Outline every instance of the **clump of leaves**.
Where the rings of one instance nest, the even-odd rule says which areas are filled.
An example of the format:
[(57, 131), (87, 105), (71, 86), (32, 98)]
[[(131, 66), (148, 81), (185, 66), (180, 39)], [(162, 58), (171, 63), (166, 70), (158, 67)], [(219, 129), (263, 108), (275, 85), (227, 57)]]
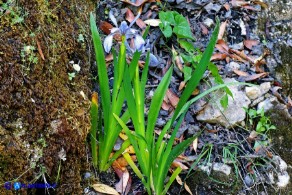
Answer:
[[(181, 154), (198, 135), (187, 139), (173, 147), (176, 134), (190, 105), (187, 101), (198, 84), (203, 76), (212, 55), (217, 38), (219, 29), (219, 20), (209, 43), (198, 65), (190, 79), (191, 85), (187, 85), (182, 94), (172, 117), (164, 127), (157, 140), (155, 137), (155, 126), (162, 103), (170, 82), (173, 68), (171, 67), (164, 76), (153, 96), (148, 114), (147, 121), (144, 116), (145, 110), (145, 87), (147, 79), (149, 60), (149, 53), (147, 57), (141, 79), (140, 80), (138, 65), (135, 65), (135, 72), (133, 80), (131, 82), (129, 69), (126, 66), (124, 80), (124, 86), (127, 104), (133, 125), (134, 125), (134, 131), (132, 131), (127, 127), (125, 122), (116, 115), (115, 116), (120, 125), (122, 126), (134, 148), (140, 169), (136, 165), (128, 153), (123, 153), (124, 157), (145, 186), (148, 194), (166, 194), (168, 189), (182, 169), (179, 167), (174, 171), (165, 186), (165, 183), (168, 171), (172, 163), (177, 156)], [(171, 138), (165, 140), (164, 136), (169, 133)], [(177, 121), (175, 125), (173, 123)]]
[[(193, 70), (196, 69), (202, 57), (202, 53), (199, 49), (195, 48), (191, 42), (182, 39), (178, 41), (180, 45), (185, 51), (186, 52), (181, 52), (179, 55), (181, 56), (184, 63), (185, 64), (183, 68), (184, 77), (184, 81), (186, 84), (191, 77)], [(215, 83), (218, 84), (224, 84), (224, 82), (222, 78), (219, 73), (217, 66), (213, 63), (212, 62), (208, 62), (208, 69), (211, 73), (214, 78)], [(220, 102), (223, 108), (227, 108), (228, 104), (228, 95), (232, 97), (233, 97), (233, 95), (229, 88), (227, 86), (222, 89), (225, 91), (225, 95), (221, 98)]]
[(276, 129), (277, 128), (273, 125), (272, 124), (270, 120), (266, 115), (265, 117), (264, 109), (262, 108), (257, 110), (253, 109), (244, 108), (248, 116), (247, 115), (248, 124), (250, 127), (255, 128), (256, 132), (259, 133), (266, 133), (267, 131)]
[(194, 40), (190, 27), (188, 23), (188, 22), (184, 16), (175, 11), (168, 11), (166, 12), (160, 12), (159, 14), (159, 18), (161, 22), (159, 25), (160, 28), (165, 37), (167, 38), (171, 37), (173, 33), (178, 37), (176, 38), (185, 38), (189, 39)]

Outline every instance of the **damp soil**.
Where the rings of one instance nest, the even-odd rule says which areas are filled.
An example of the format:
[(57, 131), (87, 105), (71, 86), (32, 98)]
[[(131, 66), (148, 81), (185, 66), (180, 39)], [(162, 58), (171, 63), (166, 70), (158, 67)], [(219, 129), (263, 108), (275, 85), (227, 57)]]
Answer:
[[(18, 181), (25, 184), (34, 183), (42, 183), (46, 180), (50, 184), (57, 183), (58, 188), (50, 193), (63, 194), (82, 194), (82, 188), (80, 184), (82, 172), (90, 168), (87, 160), (86, 141), (89, 125), (88, 109), (90, 105), (87, 97), (91, 97), (91, 89), (92, 77), (90, 73), (91, 39), (89, 32), (89, 12), (94, 11), (95, 5), (93, 1), (81, 0), (67, 0), (59, 1), (31, 0), (7, 1), (0, 1), (0, 98), (0, 183), (2, 187), (5, 182)], [(80, 65), (81, 69), (70, 82), (68, 73), (75, 72), (70, 61)], [(20, 194), (42, 193), (39, 191), (21, 189)], [(0, 194), (13, 194), (13, 191), (0, 187)], [(61, 150), (66, 159), (60, 160)], [(24, 19), (18, 23), (17, 18)], [(9, 5), (5, 9), (4, 4)]]

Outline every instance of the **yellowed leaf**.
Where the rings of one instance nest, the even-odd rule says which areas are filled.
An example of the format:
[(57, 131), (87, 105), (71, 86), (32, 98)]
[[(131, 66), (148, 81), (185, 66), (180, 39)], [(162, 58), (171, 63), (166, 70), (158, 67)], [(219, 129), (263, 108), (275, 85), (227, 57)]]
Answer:
[(193, 148), (195, 152), (196, 152), (198, 145), (198, 138), (196, 138), (193, 142)]
[(92, 187), (93, 187), (95, 191), (102, 193), (114, 195), (119, 195), (119, 193), (113, 188), (107, 185), (103, 184), (93, 184)]
[(193, 195), (193, 194), (186, 182), (184, 184), (185, 189), (189, 194)]
[(128, 136), (126, 134), (121, 132), (119, 135), (120, 138), (124, 140), (127, 140), (128, 138)]

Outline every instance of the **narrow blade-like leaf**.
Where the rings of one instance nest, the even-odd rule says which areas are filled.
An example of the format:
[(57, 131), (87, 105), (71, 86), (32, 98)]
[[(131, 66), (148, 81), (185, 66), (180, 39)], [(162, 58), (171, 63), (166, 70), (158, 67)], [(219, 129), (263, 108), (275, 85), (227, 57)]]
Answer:
[(172, 119), (174, 121), (179, 113), (181, 109), (187, 101), (191, 95), (192, 93), (198, 85), (206, 70), (211, 58), (217, 40), (219, 29), (219, 19), (215, 19), (217, 20), (215, 28), (209, 43), (205, 51), (204, 52), (202, 57), (198, 65), (188, 83), (180, 98), (180, 100), (178, 104)]

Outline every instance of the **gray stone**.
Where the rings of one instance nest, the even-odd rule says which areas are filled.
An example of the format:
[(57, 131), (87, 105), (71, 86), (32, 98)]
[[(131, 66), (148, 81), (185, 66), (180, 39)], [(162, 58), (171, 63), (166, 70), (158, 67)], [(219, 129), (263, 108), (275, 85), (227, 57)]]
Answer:
[(216, 171), (221, 172), (228, 176), (229, 174), (230, 176), (231, 171), (231, 167), (223, 163), (214, 163), (213, 166), (213, 171)]
[(246, 186), (250, 187), (254, 185), (254, 180), (248, 175), (246, 175), (244, 179), (244, 184), (245, 182)]
[(259, 86), (246, 87), (245, 90), (247, 96), (252, 100), (256, 99), (268, 92), (270, 90), (271, 86), (270, 82), (267, 82), (263, 83)]
[(214, 25), (214, 21), (211, 19), (210, 18), (206, 18), (203, 22), (207, 27), (210, 27)]
[[(246, 114), (243, 108), (244, 107), (248, 107), (251, 102), (247, 96), (246, 97), (245, 93), (238, 89), (237, 86), (234, 85), (229, 87), (233, 95), (233, 99), (232, 97), (228, 97), (228, 103), (229, 101), (228, 107), (224, 110), (221, 105), (220, 102), (221, 96), (222, 98), (223, 93), (213, 95), (212, 100), (206, 106), (203, 110), (199, 112), (197, 116), (197, 120), (206, 122), (211, 123), (218, 123), (228, 128), (234, 126), (244, 120), (246, 116)], [(232, 82), (236, 82), (236, 80), (232, 78), (232, 79), (227, 78), (223, 80), (226, 83)]]
[(278, 101), (276, 97), (275, 96), (271, 96), (273, 97), (268, 98), (262, 102), (259, 103), (257, 108), (258, 110), (263, 109), (264, 109), (264, 112), (266, 112), (271, 109), (273, 108), (274, 104), (276, 104)]
[(224, 69), (228, 72), (232, 72), (231, 71), (240, 69), (240, 65), (236, 62), (231, 62), (227, 64), (226, 63), (226, 68)]

